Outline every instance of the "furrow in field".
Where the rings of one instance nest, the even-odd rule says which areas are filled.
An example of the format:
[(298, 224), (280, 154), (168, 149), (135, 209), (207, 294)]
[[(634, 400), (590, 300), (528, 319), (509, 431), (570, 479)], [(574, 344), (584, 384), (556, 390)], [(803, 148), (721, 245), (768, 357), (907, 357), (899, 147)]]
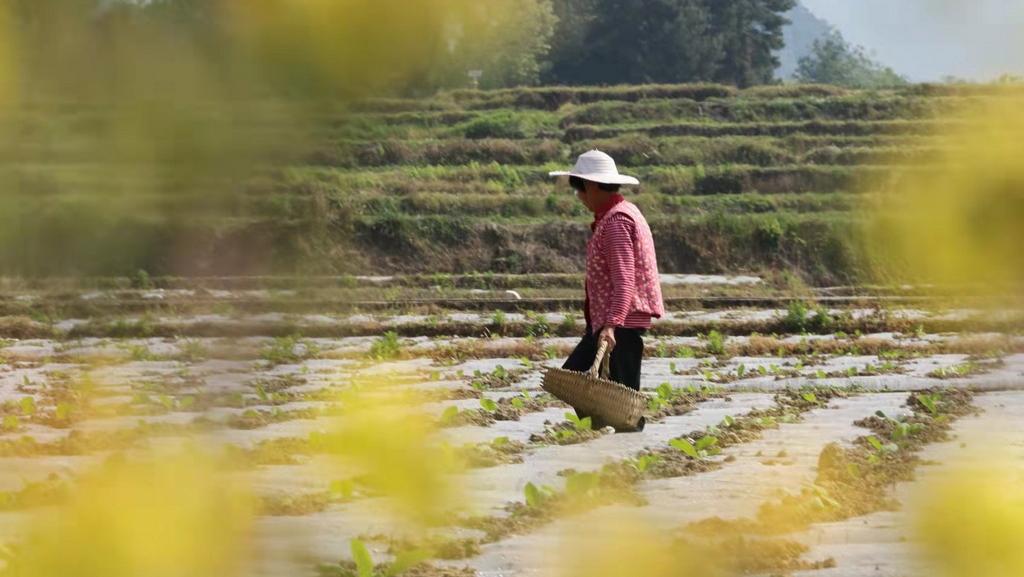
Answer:
[(490, 514), (503, 514), (502, 506), (512, 498), (518, 501), (527, 482), (560, 487), (565, 483), (557, 473), (570, 467), (580, 472), (598, 470), (605, 462), (625, 458), (645, 447), (660, 445), (677, 436), (721, 422), (726, 415), (737, 416), (756, 408), (766, 408), (772, 405), (772, 396), (763, 394), (737, 394), (730, 400), (714, 399), (699, 404), (693, 412), (679, 416), (666, 418), (659, 422), (648, 425), (642, 433), (627, 433), (607, 435), (586, 443), (576, 445), (543, 447), (531, 452), (522, 463), (469, 472), (465, 485), (469, 501)]
[[(833, 401), (829, 407), (815, 410), (804, 415), (803, 421), (795, 424), (782, 424), (778, 429), (766, 431), (760, 439), (726, 449), (721, 458), (735, 458), (733, 462), (718, 470), (691, 476), (645, 481), (638, 486), (639, 491), (649, 502), (637, 511), (658, 528), (668, 530), (709, 516), (738, 517), (754, 513), (761, 502), (779, 491), (797, 488), (803, 483), (812, 481), (820, 450), (828, 443), (849, 441), (865, 433), (852, 422), (882, 410), (896, 415), (907, 398), (904, 393), (862, 395)], [(586, 525), (588, 513), (581, 518), (562, 520), (532, 534), (515, 536), (483, 547), (482, 553), (468, 562), (482, 577), (547, 575), (556, 565), (552, 547), (566, 532)]]
[(807, 558), (834, 558), (837, 567), (796, 573), (801, 577), (927, 577), (935, 574), (937, 569), (915, 539), (914, 517), (923, 506), (922, 495), (929, 482), (941, 479), (958, 469), (979, 466), (1000, 466), (1016, 475), (1018, 486), (1024, 483), (1024, 392), (1017, 391), (988, 392), (975, 398), (974, 404), (983, 410), (982, 414), (960, 418), (953, 426), (954, 440), (928, 446), (919, 455), (924, 464), (916, 470), (916, 480), (897, 485), (895, 498), (903, 505), (899, 511), (884, 511), (835, 523), (820, 524), (799, 535), (798, 539), (810, 547)]

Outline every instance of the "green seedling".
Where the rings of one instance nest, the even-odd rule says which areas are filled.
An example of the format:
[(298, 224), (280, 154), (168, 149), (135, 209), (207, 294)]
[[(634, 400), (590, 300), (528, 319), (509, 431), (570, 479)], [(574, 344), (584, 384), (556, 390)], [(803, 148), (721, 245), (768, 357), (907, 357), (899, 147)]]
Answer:
[(723, 428), (727, 428), (731, 427), (735, 424), (735, 420), (732, 416), (726, 415), (723, 419), (719, 426)]
[(574, 333), (576, 331), (577, 323), (575, 318), (571, 315), (566, 315), (559, 324), (558, 330), (559, 334), (565, 335)]
[(702, 437), (696, 442), (695, 447), (698, 452), (702, 452), (708, 454), (713, 454), (717, 452), (715, 447), (718, 441), (717, 437), (707, 435)]
[(409, 551), (403, 551), (396, 554), (392, 562), (376, 567), (366, 546), (361, 540), (356, 539), (351, 541), (350, 546), (351, 554), (356, 566), (356, 577), (393, 577), (406, 572), (413, 567), (428, 560), (432, 555), (430, 551), (420, 549)]
[(897, 452), (899, 449), (897, 445), (893, 443), (883, 443), (876, 437), (872, 435), (867, 437), (867, 441), (873, 450), (868, 457), (868, 462), (872, 464), (879, 462), (884, 455)]
[(506, 315), (504, 311), (498, 310), (493, 314), (492, 319), (492, 324), (498, 327), (503, 327), (506, 323)]
[(554, 489), (548, 486), (538, 487), (529, 481), (524, 488), (524, 496), (526, 505), (531, 508), (536, 508), (542, 506), (555, 495)]
[(697, 460), (701, 460), (706, 458), (710, 455), (718, 453), (715, 446), (719, 440), (714, 436), (706, 435), (694, 443), (682, 438), (672, 439), (669, 444), (692, 459)]
[(37, 410), (37, 407), (33, 397), (23, 397), (19, 402), (19, 404), (22, 415), (27, 416), (31, 416), (35, 414)]
[(20, 426), (20, 421), (18, 417), (14, 415), (5, 415), (3, 419), (0, 423), (0, 431), (7, 432), (17, 431)]
[(893, 452), (898, 449), (895, 445), (891, 444), (884, 444), (876, 437), (872, 435), (867, 437), (868, 442), (876, 451), (881, 453), (888, 452)]
[(818, 404), (818, 400), (815, 394), (811, 392), (801, 394), (802, 399), (809, 403), (814, 404)]
[(840, 503), (830, 496), (829, 492), (826, 489), (815, 484), (811, 484), (809, 488), (810, 492), (814, 495), (814, 504), (820, 509), (829, 509), (827, 508), (838, 509), (841, 507)]
[(379, 360), (384, 360), (393, 359), (399, 356), (401, 352), (401, 345), (398, 334), (393, 331), (388, 331), (381, 337), (372, 343), (369, 352), (370, 359)]
[(653, 465), (660, 461), (660, 457), (653, 454), (645, 454), (629, 462), (629, 463), (635, 470), (641, 474), (643, 474)]
[(522, 396), (517, 396), (510, 399), (510, 404), (514, 409), (519, 410), (523, 410), (526, 405), (526, 398)]
[(573, 430), (561, 429), (555, 432), (555, 436), (558, 441), (566, 441), (572, 438), (577, 432)]
[(923, 425), (919, 423), (909, 423), (898, 421), (894, 421), (895, 427), (892, 434), (893, 440), (897, 441), (904, 440), (918, 433), (923, 429)]
[(655, 390), (656, 395), (649, 399), (648, 407), (653, 413), (670, 405), (672, 400), (678, 395), (668, 382), (663, 382)]
[(894, 426), (892, 437), (894, 441), (904, 440), (923, 430), (923, 425), (919, 423), (907, 423), (887, 416), (883, 411), (879, 410), (874, 414), (890, 422)]
[(361, 540), (355, 539), (350, 542), (350, 549), (353, 560), (355, 563), (358, 577), (374, 577), (374, 563), (370, 554), (365, 544)]
[[(551, 328), (550, 325), (544, 317), (539, 315), (533, 316), (533, 320), (527, 328), (527, 335), (538, 338), (549, 336), (551, 332)], [(531, 314), (527, 312), (527, 320), (530, 320)]]
[(55, 409), (55, 419), (58, 421), (67, 421), (70, 417), (72, 412), (72, 408), (70, 404), (62, 402), (57, 405)]
[(936, 369), (928, 373), (928, 377), (944, 379), (953, 378), (960, 378), (969, 376), (978, 370), (978, 365), (972, 362), (968, 362), (948, 367), (944, 367)]
[(920, 394), (916, 396), (918, 400), (933, 416), (939, 414), (938, 404), (940, 400), (940, 395), (936, 394)]
[(707, 353), (716, 356), (723, 355), (725, 352), (725, 338), (721, 333), (715, 330), (711, 330), (705, 337), (706, 344), (705, 346)]
[(440, 421), (442, 425), (448, 425), (453, 424), (459, 413), (459, 410), (457, 406), (448, 406), (443, 412), (440, 417)]
[(580, 418), (575, 414), (571, 412), (566, 412), (565, 416), (568, 421), (573, 424), (576, 431), (583, 432), (592, 430), (592, 421), (591, 417)]
[(498, 410), (498, 404), (494, 400), (487, 398), (481, 398), (480, 401), (480, 405), (482, 409), (486, 411), (492, 413)]
[(700, 457), (694, 445), (685, 439), (673, 439), (668, 443), (674, 448), (675, 448), (689, 457), (693, 459), (699, 459)]
[(566, 479), (565, 494), (571, 497), (578, 498), (590, 496), (598, 487), (600, 480), (600, 474), (592, 472), (578, 472), (570, 474)]
[(696, 355), (695, 350), (688, 346), (683, 346), (676, 351), (676, 356), (679, 358), (694, 358)]
[(742, 379), (746, 373), (746, 369), (745, 365), (741, 363), (742, 364), (739, 364), (736, 370), (736, 374), (738, 379)]
[(505, 446), (510, 443), (510, 439), (505, 436), (501, 436), (492, 440), (490, 444), (494, 448), (500, 448)]
[(175, 407), (175, 403), (174, 398), (168, 395), (160, 395), (157, 399), (160, 405), (167, 411), (173, 411)]

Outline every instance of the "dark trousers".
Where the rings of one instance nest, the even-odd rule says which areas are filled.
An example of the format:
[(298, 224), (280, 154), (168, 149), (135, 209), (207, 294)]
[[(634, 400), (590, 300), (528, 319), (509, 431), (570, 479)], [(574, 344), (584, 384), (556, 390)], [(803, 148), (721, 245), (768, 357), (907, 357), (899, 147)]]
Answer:
[[(616, 345), (611, 354), (609, 369), (609, 378), (614, 381), (636, 390), (640, 390), (641, 374), (641, 365), (644, 349), (643, 335), (646, 329), (615, 328)], [(592, 334), (588, 326), (586, 333), (561, 368), (581, 372), (589, 370), (594, 362), (598, 347), (597, 336)]]
[[(616, 347), (612, 350), (609, 366), (609, 378), (614, 381), (636, 390), (640, 390), (641, 374), (641, 365), (644, 348), (643, 335), (646, 329), (615, 328)], [(597, 336), (592, 334), (588, 326), (586, 333), (561, 368), (581, 372), (589, 370), (594, 362), (598, 347)], [(603, 424), (592, 418), (594, 428), (601, 428)], [(588, 416), (577, 411), (577, 415), (582, 419)]]

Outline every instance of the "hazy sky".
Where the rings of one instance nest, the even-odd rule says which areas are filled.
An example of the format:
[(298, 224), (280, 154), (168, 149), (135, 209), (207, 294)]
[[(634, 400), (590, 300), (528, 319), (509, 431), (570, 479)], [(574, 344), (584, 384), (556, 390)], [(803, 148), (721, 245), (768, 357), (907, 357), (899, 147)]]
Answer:
[(805, 6), (817, 15), (835, 25), (849, 41), (864, 46), (879, 60), (912, 79), (919, 81), (938, 80), (947, 75), (984, 80), (1006, 73), (1024, 75), (1024, 0), (802, 0)]

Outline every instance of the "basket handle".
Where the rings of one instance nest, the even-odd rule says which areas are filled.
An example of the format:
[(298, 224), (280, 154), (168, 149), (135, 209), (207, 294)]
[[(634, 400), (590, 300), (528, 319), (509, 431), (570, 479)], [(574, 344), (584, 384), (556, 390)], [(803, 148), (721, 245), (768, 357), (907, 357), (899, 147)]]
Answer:
[(609, 367), (610, 355), (608, 349), (608, 340), (601, 339), (594, 362), (590, 369), (588, 371), (588, 375), (596, 379), (599, 375), (606, 377), (609, 372)]

